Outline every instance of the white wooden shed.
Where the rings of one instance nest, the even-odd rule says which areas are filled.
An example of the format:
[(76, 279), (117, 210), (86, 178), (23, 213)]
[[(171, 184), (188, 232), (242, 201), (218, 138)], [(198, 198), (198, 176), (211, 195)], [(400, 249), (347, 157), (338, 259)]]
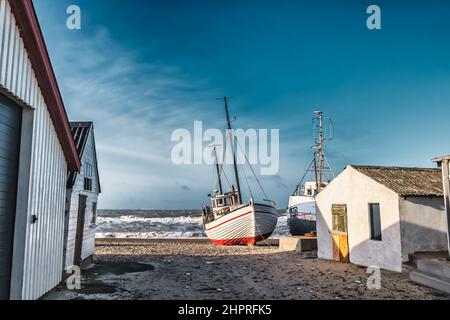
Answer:
[(98, 205), (98, 196), (101, 192), (94, 132), (94, 127), (92, 122), (71, 122), (70, 126), (81, 162), (81, 168), (80, 172), (69, 172), (68, 177), (66, 201), (65, 255), (65, 270), (74, 265), (82, 267), (89, 263), (95, 252), (95, 241), (96, 213)]
[(33, 5), (32, 0), (0, 0), (0, 208), (0, 299), (37, 299), (60, 283), (62, 277), (64, 236), (64, 217), (67, 170), (76, 171), (80, 169), (80, 163), (70, 129), (66, 113)]
[(440, 169), (360, 166), (349, 166), (316, 197), (318, 212), (317, 222), (318, 254), (319, 258), (349, 262), (363, 266), (374, 266), (398, 272), (402, 271), (402, 264), (409, 260), (409, 255), (419, 251), (436, 251), (445, 250), (447, 246), (447, 225), (443, 199), (442, 176)]

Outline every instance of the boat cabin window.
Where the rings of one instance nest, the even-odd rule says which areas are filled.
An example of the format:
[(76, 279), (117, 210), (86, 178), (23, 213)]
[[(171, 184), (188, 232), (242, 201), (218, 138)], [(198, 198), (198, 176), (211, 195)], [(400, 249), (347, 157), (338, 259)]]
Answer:
[(232, 194), (231, 193), (224, 195), (220, 195), (216, 198), (217, 197), (213, 197), (211, 198), (212, 206), (215, 209), (225, 207), (236, 204), (237, 202), (237, 195), (236, 193)]
[(225, 204), (226, 206), (226, 200), (224, 199), (214, 199), (212, 202), (213, 208), (219, 208), (224, 206)]

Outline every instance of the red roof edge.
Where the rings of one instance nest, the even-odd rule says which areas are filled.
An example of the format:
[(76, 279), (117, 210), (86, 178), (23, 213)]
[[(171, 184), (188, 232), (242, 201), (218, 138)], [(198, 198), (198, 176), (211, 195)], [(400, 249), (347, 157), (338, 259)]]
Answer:
[(79, 171), (81, 165), (70, 129), (67, 115), (54, 72), (45, 43), (32, 0), (9, 0), (9, 2), (26, 49), (51, 118), (64, 153), (67, 164), (70, 171)]

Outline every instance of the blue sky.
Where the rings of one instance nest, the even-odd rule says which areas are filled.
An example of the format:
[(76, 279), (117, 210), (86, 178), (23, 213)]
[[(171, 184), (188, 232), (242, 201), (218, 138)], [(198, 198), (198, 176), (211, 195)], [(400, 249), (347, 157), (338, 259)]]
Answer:
[[(450, 79), (450, 4), (437, 1), (379, 1), (375, 3), (362, 1), (204, 1), (34, 0), (35, 5), (69, 116), (73, 120), (94, 120), (103, 190), (101, 208), (197, 208), (207, 201), (206, 195), (211, 189), (212, 168), (205, 166), (174, 166), (170, 160), (172, 130), (179, 128), (192, 129), (194, 120), (201, 120), (209, 127), (224, 128), (222, 104), (214, 99), (224, 95), (234, 96), (230, 110), (239, 117), (235, 127), (280, 129), (280, 175), (261, 178), (267, 193), (283, 208), (301, 176), (311, 152), (311, 115), (314, 110), (321, 110), (334, 119), (335, 139), (328, 146), (329, 156), (337, 173), (348, 164), (363, 164), (409, 166), (432, 166), (431, 157), (449, 153)], [(366, 8), (371, 4), (380, 5), (382, 15), (382, 30), (371, 31), (366, 28)], [(82, 30), (66, 29), (66, 8), (73, 3), (82, 9)]]

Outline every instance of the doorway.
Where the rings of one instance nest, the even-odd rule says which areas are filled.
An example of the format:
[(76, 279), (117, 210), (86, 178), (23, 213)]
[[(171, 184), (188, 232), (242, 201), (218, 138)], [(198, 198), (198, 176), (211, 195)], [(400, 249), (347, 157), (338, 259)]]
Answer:
[(333, 260), (346, 263), (349, 263), (349, 258), (348, 231), (347, 205), (332, 204), (332, 240)]
[(73, 264), (80, 267), (82, 259), (82, 250), (84, 234), (85, 219), (87, 196), (83, 195), (79, 196), (78, 210), (77, 225), (76, 232), (75, 247), (74, 256), (74, 260)]
[(14, 235), (14, 231), (16, 212), (16, 203), (17, 191), (18, 171), (20, 147), (21, 131), (22, 109), (9, 100), (0, 95), (0, 300), (6, 300), (10, 298), (10, 289), (12, 266)]

